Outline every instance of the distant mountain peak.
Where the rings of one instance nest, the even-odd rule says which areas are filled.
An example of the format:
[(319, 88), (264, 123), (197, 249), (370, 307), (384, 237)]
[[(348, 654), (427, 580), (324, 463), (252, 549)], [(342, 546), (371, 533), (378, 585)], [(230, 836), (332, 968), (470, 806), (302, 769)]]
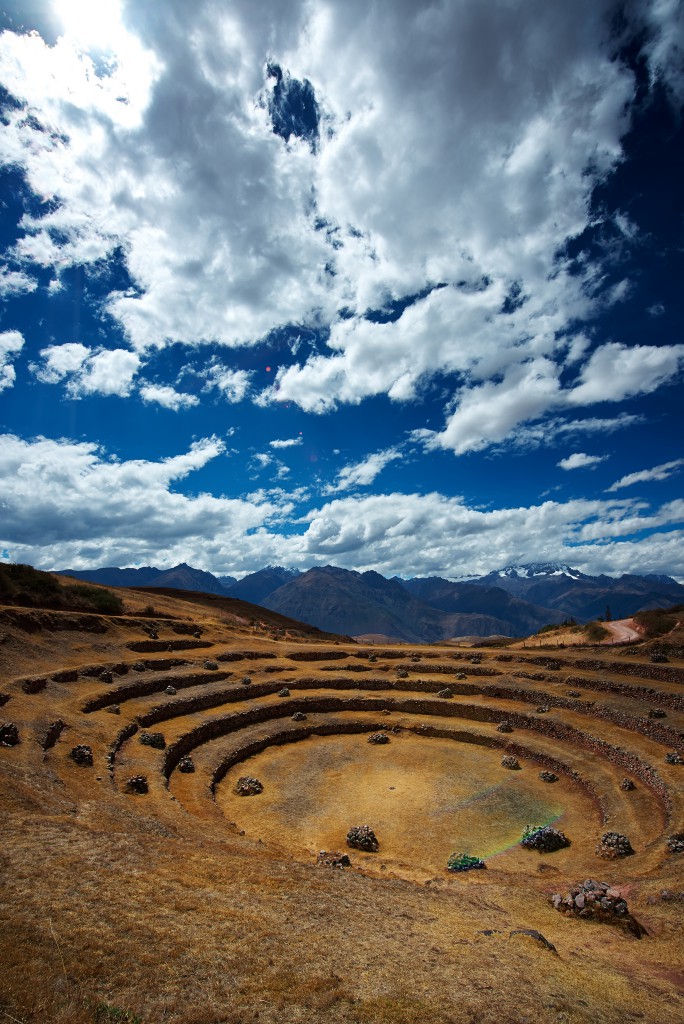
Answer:
[(565, 576), (575, 580), (582, 579), (584, 574), (566, 564), (552, 562), (550, 563), (531, 563), (519, 565), (510, 565), (489, 574), (491, 577), (529, 579), (536, 577)]

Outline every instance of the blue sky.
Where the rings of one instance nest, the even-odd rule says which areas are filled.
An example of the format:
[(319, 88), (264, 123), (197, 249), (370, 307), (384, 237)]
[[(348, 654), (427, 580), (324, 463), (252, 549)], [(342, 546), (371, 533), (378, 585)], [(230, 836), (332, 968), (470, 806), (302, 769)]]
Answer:
[(682, 405), (682, 124), (684, 24), (676, 1), (524, 0), (270, 2), (25, 0), (0, 6), (0, 82), (3, 86), (0, 155), (0, 557), (48, 568), (178, 563), (241, 576), (270, 562), (301, 567), (330, 563), (387, 574), (456, 576), (483, 573), (513, 562), (562, 560), (590, 573), (665, 572), (684, 580)]

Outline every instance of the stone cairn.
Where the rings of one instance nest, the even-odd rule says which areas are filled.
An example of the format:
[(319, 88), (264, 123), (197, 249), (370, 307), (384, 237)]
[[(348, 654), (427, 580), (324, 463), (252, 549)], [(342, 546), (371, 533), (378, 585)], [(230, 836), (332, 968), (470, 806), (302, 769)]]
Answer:
[(291, 720), (298, 722), (307, 720), (307, 715), (300, 711), (296, 711), (292, 716)]
[(263, 785), (258, 779), (247, 776), (243, 776), (238, 779), (235, 788), (235, 794), (242, 796), (250, 796), (260, 794), (263, 790)]
[(482, 859), (465, 853), (454, 854), (449, 857), (446, 869), (451, 872), (464, 872), (479, 869), (486, 869), (486, 864)]
[(178, 765), (178, 770), (182, 773), (193, 773), (195, 769), (194, 763), (192, 758), (190, 755), (186, 755), (180, 758)]
[(317, 865), (343, 869), (342, 868), (351, 866), (351, 862), (349, 857), (346, 853), (342, 853), (338, 851), (327, 851), (323, 850), (318, 852), (316, 863)]
[(290, 690), (286, 687), (282, 687), (278, 692), (278, 696), (281, 697), (289, 697), (290, 695)]
[(513, 728), (510, 722), (504, 719), (497, 727), (497, 731), (504, 733), (508, 733), (513, 732)]
[(215, 661), (211, 660), (206, 660), (203, 664), (204, 669), (208, 671), (214, 671), (218, 670), (219, 666)]
[(447, 686), (443, 689), (437, 691), (437, 696), (444, 699), (450, 699), (453, 695), (451, 690)]
[(631, 791), (637, 789), (634, 783), (630, 778), (624, 777), (620, 785), (620, 789), (624, 791)]
[(16, 745), (20, 742), (19, 737), (19, 732), (16, 724), (9, 722), (0, 724), (0, 746), (9, 747)]
[(139, 795), (147, 794), (149, 790), (147, 779), (144, 775), (137, 775), (130, 778), (129, 779), (126, 784), (125, 791), (130, 794)]
[(171, 685), (170, 685), (165, 688), (165, 691), (164, 691), (166, 695), (173, 696), (177, 694), (177, 692), (176, 688)]
[(684, 832), (669, 835), (667, 842), (668, 851), (673, 854), (677, 854), (684, 853)]
[(562, 913), (569, 914), (585, 919), (592, 919), (621, 926), (639, 938), (646, 933), (644, 928), (630, 915), (628, 907), (619, 890), (606, 883), (587, 879), (582, 883), (572, 887), (565, 896), (559, 893), (553, 894), (550, 899), (555, 909)]
[(87, 745), (82, 744), (76, 746), (71, 750), (70, 755), (71, 759), (78, 765), (82, 767), (89, 767), (93, 766), (93, 752), (91, 747)]
[(503, 755), (501, 762), (501, 766), (507, 769), (512, 770), (519, 770), (520, 766), (519, 761), (514, 756), (508, 755)]
[(372, 829), (369, 825), (361, 825), (350, 828), (347, 834), (346, 841), (348, 846), (367, 852), (377, 852), (379, 848), (379, 843)]
[(539, 773), (539, 778), (543, 781), (547, 783), (554, 783), (558, 780), (558, 776), (554, 773), (550, 771), (544, 770)]
[(550, 853), (571, 845), (567, 836), (561, 831), (549, 826), (527, 825), (523, 833), (520, 844), (528, 849), (534, 849), (541, 853)]
[(142, 731), (139, 736), (139, 741), (142, 745), (146, 745), (156, 749), (163, 750), (166, 746), (165, 738), (161, 732), (154, 732)]
[(596, 855), (604, 859), (616, 859), (634, 854), (634, 851), (629, 840), (625, 835), (615, 832), (607, 832), (602, 835), (600, 842), (595, 849)]
[(368, 742), (372, 744), (381, 745), (386, 744), (390, 742), (389, 736), (382, 732), (376, 732), (369, 735)]
[(684, 765), (684, 759), (677, 751), (667, 752), (664, 759), (666, 763), (674, 765)]
[(241, 682), (243, 686), (250, 686), (252, 683), (251, 677), (249, 675), (245, 675), (242, 679)]

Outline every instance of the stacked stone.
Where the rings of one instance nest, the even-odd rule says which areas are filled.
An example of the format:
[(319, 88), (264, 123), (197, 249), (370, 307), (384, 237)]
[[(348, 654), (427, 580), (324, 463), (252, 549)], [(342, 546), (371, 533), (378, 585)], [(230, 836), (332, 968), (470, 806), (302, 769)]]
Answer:
[(626, 902), (618, 889), (613, 888), (610, 884), (587, 879), (582, 883), (572, 887), (566, 895), (555, 893), (550, 898), (553, 905), (559, 912), (572, 914), (585, 919), (589, 918), (620, 925), (627, 928), (639, 939), (645, 933), (645, 929), (631, 916)]
[(278, 691), (278, 696), (281, 697), (289, 697), (290, 695), (290, 691), (287, 687), (283, 687), (282, 689)]
[(676, 751), (666, 753), (665, 758), (666, 763), (674, 765), (684, 765), (684, 758)]
[(626, 791), (631, 791), (636, 788), (634, 783), (630, 778), (624, 777), (620, 785), (621, 790)]
[(126, 784), (126, 792), (131, 794), (142, 795), (147, 794), (149, 789), (146, 777), (143, 775), (138, 775), (130, 778)]
[(139, 742), (143, 745), (147, 745), (155, 749), (163, 750), (166, 746), (166, 742), (162, 733), (158, 732), (152, 732), (142, 731), (139, 736)]
[(553, 783), (558, 781), (558, 777), (555, 773), (548, 771), (544, 770), (539, 773), (539, 778), (543, 781), (549, 783)]
[(509, 733), (513, 731), (513, 727), (509, 721), (503, 720), (497, 727), (497, 731), (504, 733)]
[(306, 714), (300, 711), (296, 711), (292, 716), (292, 721), (305, 721), (307, 718)]
[(178, 768), (181, 773), (193, 773), (195, 769), (194, 763), (192, 757), (189, 755), (184, 755), (180, 760), (178, 764)]
[(91, 747), (87, 745), (82, 744), (74, 747), (70, 752), (70, 756), (77, 765), (84, 767), (91, 767), (93, 764), (93, 752)]
[(441, 698), (446, 699), (452, 698), (453, 695), (451, 690), (447, 687), (437, 692), (437, 696)]
[(615, 832), (607, 832), (602, 835), (600, 844), (597, 844), (595, 851), (598, 856), (604, 859), (614, 859), (634, 854), (634, 851), (629, 840), (625, 835)]
[(680, 833), (677, 833), (670, 836), (667, 841), (668, 851), (674, 854), (684, 853), (684, 832)]
[(351, 862), (349, 856), (338, 851), (327, 851), (323, 850), (318, 852), (316, 864), (340, 869), (351, 866)]
[(379, 848), (379, 843), (372, 829), (369, 825), (361, 825), (350, 828), (347, 834), (346, 841), (348, 846), (367, 852), (377, 852)]
[(553, 852), (570, 845), (570, 841), (566, 835), (561, 831), (549, 826), (540, 827), (528, 825), (524, 831), (523, 836), (520, 842), (525, 848), (537, 850), (539, 852)]
[(9, 747), (16, 745), (20, 742), (19, 737), (19, 732), (16, 724), (9, 722), (0, 724), (0, 746)]
[(390, 742), (389, 737), (385, 733), (381, 732), (371, 733), (368, 738), (368, 742), (373, 744), (380, 745), (386, 744)]
[(234, 791), (241, 796), (259, 795), (263, 790), (263, 786), (261, 782), (255, 778), (247, 776), (239, 778)]
[(510, 770), (520, 770), (520, 765), (517, 759), (510, 755), (504, 755), (501, 761), (501, 766)]

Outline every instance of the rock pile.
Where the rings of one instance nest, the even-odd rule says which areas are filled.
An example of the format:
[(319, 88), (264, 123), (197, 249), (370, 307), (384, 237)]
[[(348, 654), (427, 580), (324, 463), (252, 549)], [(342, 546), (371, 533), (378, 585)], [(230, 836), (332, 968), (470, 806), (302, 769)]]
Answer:
[(549, 705), (542, 705), (536, 708), (537, 713), (544, 714), (542, 713), (547, 713), (550, 709)]
[(544, 770), (539, 773), (539, 778), (543, 781), (549, 783), (553, 783), (558, 781), (558, 776), (554, 773), (550, 771)]
[(243, 686), (250, 686), (252, 682), (251, 678), (249, 675), (245, 675), (242, 679), (241, 681)]
[(165, 688), (165, 691), (164, 691), (166, 695), (172, 696), (177, 694), (177, 692), (176, 688), (171, 685), (170, 685)]
[(259, 795), (263, 790), (263, 785), (258, 779), (248, 776), (244, 776), (239, 778), (234, 789), (237, 795), (244, 796)]
[(509, 733), (513, 731), (513, 728), (510, 722), (504, 719), (497, 727), (497, 731), (504, 733)]
[(566, 691), (567, 696), (573, 698), (578, 698), (581, 696), (580, 691), (574, 690), (570, 690)]
[(0, 724), (0, 746), (9, 747), (16, 745), (20, 742), (19, 737), (19, 732), (16, 724), (9, 722)]
[(661, 719), (667, 717), (666, 712), (661, 709), (657, 708), (655, 709), (650, 709), (648, 713), (648, 717), (652, 719)]
[(106, 708), (106, 712), (111, 714), (118, 715), (121, 713), (120, 706), (117, 704), (113, 704)]
[(209, 671), (213, 671), (218, 670), (218, 665), (215, 661), (211, 660), (206, 660), (203, 664), (204, 669)]
[(674, 765), (684, 765), (684, 759), (677, 751), (667, 752), (664, 759), (666, 763)]
[(71, 759), (78, 765), (82, 767), (91, 767), (93, 764), (93, 752), (91, 747), (87, 745), (82, 744), (76, 746), (71, 750), (70, 755)]
[(380, 745), (386, 744), (390, 742), (389, 736), (382, 732), (377, 732), (369, 735), (368, 742), (373, 744)]
[(158, 732), (154, 732), (142, 731), (139, 736), (139, 741), (142, 745), (146, 745), (156, 749), (163, 750), (166, 746), (166, 742), (162, 733)]
[(130, 794), (141, 795), (147, 794), (149, 789), (146, 777), (142, 775), (130, 777), (126, 784), (125, 791)]
[(372, 829), (369, 825), (361, 825), (350, 828), (347, 834), (346, 841), (348, 846), (367, 852), (377, 852), (379, 848), (379, 843)]
[(463, 872), (476, 869), (485, 869), (487, 864), (480, 858), (463, 853), (454, 854), (449, 857), (447, 864), (447, 870), (453, 872)]
[(668, 851), (674, 854), (684, 853), (684, 832), (680, 832), (669, 836), (667, 841)]
[(634, 854), (634, 851), (629, 840), (625, 835), (615, 832), (607, 832), (602, 835), (600, 843), (595, 848), (596, 855), (604, 859), (614, 859)]
[(281, 697), (289, 697), (290, 695), (290, 691), (287, 687), (283, 687), (282, 689), (278, 691), (278, 696)]
[(441, 698), (446, 699), (452, 698), (453, 695), (451, 690), (447, 687), (442, 689), (437, 692), (437, 696)]
[(299, 722), (307, 720), (307, 715), (300, 711), (293, 713), (291, 720)]
[(634, 783), (630, 778), (624, 777), (620, 785), (620, 789), (624, 791), (631, 791), (636, 788)]
[(606, 883), (587, 879), (582, 883), (572, 887), (566, 895), (555, 893), (550, 898), (555, 909), (563, 913), (572, 914), (584, 919), (593, 919), (622, 926), (640, 939), (646, 930), (630, 915), (628, 907), (619, 890)]
[(178, 770), (182, 773), (193, 773), (195, 769), (194, 763), (192, 757), (189, 755), (184, 755), (180, 760), (178, 764)]
[(563, 832), (550, 826), (527, 825), (524, 831), (520, 842), (525, 848), (534, 849), (541, 853), (554, 852), (562, 848), (570, 846), (570, 840)]
[(501, 766), (510, 770), (520, 770), (520, 765), (517, 759), (510, 755), (504, 755), (501, 761)]
[(330, 852), (323, 850), (318, 853), (316, 863), (315, 864), (335, 868), (351, 867), (351, 862), (349, 856), (345, 853), (334, 851)]

